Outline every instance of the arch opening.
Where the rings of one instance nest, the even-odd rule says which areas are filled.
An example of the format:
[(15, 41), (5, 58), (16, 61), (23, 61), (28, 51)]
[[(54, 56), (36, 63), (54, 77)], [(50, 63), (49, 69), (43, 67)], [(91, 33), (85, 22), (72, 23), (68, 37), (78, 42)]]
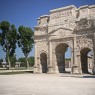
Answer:
[(40, 56), (40, 61), (42, 68), (42, 73), (47, 73), (48, 70), (47, 65), (47, 54), (45, 53), (41, 53)]
[[(58, 66), (59, 73), (66, 73), (67, 72), (69, 73), (71, 72), (71, 58), (68, 58), (66, 55), (67, 52), (69, 53), (69, 57), (70, 57), (70, 48), (68, 44), (65, 43), (62, 43), (58, 45), (57, 46), (55, 50), (56, 50), (57, 67)], [(68, 51), (69, 50), (69, 52)], [(68, 55), (68, 54), (67, 54)], [(67, 58), (66, 57), (67, 57)]]
[(87, 48), (83, 48), (80, 52), (81, 56), (81, 67), (82, 73), (91, 73), (92, 63), (91, 49)]

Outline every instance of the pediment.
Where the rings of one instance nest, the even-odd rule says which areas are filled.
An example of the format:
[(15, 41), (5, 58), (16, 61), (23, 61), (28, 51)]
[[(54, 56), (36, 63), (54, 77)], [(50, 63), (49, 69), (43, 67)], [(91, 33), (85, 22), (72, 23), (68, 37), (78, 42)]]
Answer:
[(49, 35), (54, 36), (60, 37), (64, 37), (68, 35), (71, 35), (73, 31), (69, 29), (65, 28), (61, 28), (54, 30), (49, 33)]

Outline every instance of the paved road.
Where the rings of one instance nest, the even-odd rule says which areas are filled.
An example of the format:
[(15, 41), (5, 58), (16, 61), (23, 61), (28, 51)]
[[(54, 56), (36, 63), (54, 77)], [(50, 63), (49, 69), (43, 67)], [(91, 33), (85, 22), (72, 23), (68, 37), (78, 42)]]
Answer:
[(91, 76), (85, 75), (86, 76), (81, 75), (83, 76), (78, 75), (78, 76), (73, 75), (59, 74), (61, 75), (57, 74), (59, 75), (53, 74), (20, 74), (16, 75), (0, 75), (0, 95), (95, 95), (95, 76)]

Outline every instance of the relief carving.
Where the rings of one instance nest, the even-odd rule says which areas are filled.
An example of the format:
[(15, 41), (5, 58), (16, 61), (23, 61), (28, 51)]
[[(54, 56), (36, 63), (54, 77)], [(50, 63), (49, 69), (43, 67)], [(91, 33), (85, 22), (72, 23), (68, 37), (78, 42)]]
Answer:
[(94, 23), (95, 22), (91, 19), (89, 20), (88, 21), (86, 17), (85, 19), (81, 19), (81, 20), (76, 22), (76, 25), (75, 30), (79, 30), (89, 28), (93, 27)]
[(91, 14), (95, 14), (95, 8), (90, 9), (91, 11), (90, 12)]
[(37, 44), (37, 48), (36, 48), (39, 53), (41, 50), (47, 51), (48, 49), (47, 42), (43, 42), (45, 41), (41, 42), (38, 42)]
[(51, 19), (58, 19), (59, 18), (71, 16), (72, 14), (71, 10), (64, 10), (66, 11), (62, 11), (51, 14)]
[(59, 38), (64, 37), (65, 37), (65, 35), (66, 33), (64, 32), (67, 32), (62, 29), (60, 29), (56, 32), (56, 36), (61, 37)]
[(85, 47), (92, 49), (93, 48), (93, 44), (91, 36), (79, 36), (81, 37), (77, 37), (77, 42), (76, 40), (77, 46), (80, 50), (81, 49)]

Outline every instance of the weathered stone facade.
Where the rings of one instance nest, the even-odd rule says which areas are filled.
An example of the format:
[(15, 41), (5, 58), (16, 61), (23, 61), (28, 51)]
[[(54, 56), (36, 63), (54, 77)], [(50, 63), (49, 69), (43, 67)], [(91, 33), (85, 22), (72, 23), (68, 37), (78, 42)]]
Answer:
[(69, 6), (52, 10), (50, 10), (50, 14), (48, 15), (40, 16), (42, 17), (38, 18), (38, 25), (34, 27), (35, 31), (35, 65), (34, 72), (37, 72), (42, 73), (40, 72), (47, 73), (61, 73), (66, 72), (65, 69), (65, 53), (67, 48), (70, 47), (71, 51), (71, 73), (88, 73), (88, 65), (87, 56), (88, 52), (92, 51), (93, 68), (92, 70), (94, 74), (95, 72), (95, 5), (87, 6), (82, 6), (78, 8), (77, 9), (74, 5), (70, 5), (72, 6)]

